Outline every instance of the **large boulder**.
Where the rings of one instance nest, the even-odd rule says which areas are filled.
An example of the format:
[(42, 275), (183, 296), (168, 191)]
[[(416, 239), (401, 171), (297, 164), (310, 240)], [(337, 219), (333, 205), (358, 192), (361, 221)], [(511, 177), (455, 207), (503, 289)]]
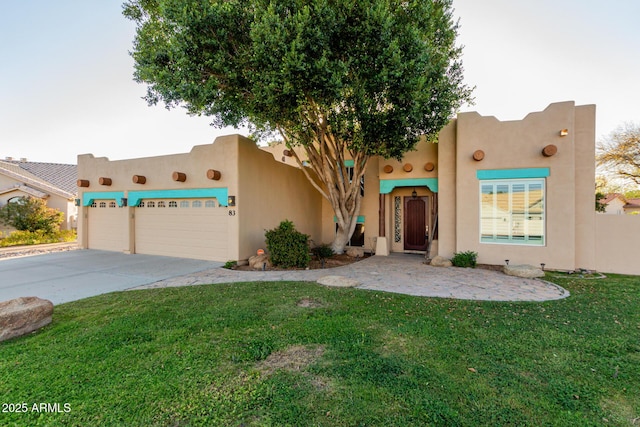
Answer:
[(53, 302), (35, 297), (21, 297), (0, 303), (0, 341), (2, 341), (27, 334), (47, 325), (52, 322), (53, 306)]
[(364, 253), (364, 248), (358, 247), (351, 247), (347, 249), (346, 253), (348, 256), (356, 258), (357, 257), (361, 258), (364, 257), (365, 251)]
[(440, 256), (436, 256), (431, 260), (430, 264), (431, 266), (440, 267), (450, 267), (452, 266), (452, 262), (448, 259), (444, 257)]
[(256, 255), (249, 258), (249, 265), (252, 269), (257, 270), (261, 270), (265, 267), (267, 268), (271, 268), (272, 264), (267, 254), (264, 254), (260, 255)]
[(542, 269), (529, 265), (507, 265), (503, 267), (503, 272), (508, 275), (524, 278), (535, 278), (544, 277), (544, 273)]

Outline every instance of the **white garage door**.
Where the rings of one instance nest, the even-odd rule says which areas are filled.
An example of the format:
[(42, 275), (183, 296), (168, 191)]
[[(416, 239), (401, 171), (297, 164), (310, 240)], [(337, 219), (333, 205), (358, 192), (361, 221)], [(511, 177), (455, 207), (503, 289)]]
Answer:
[(128, 234), (127, 230), (128, 224), (127, 209), (117, 206), (115, 201), (111, 200), (97, 200), (89, 207), (88, 218), (88, 247), (91, 249), (96, 249), (114, 251), (123, 251), (128, 250), (128, 243), (126, 237)]
[(140, 206), (135, 208), (135, 253), (158, 255), (220, 261), (228, 261), (228, 236), (227, 232), (228, 214), (227, 209), (220, 207), (215, 199), (153, 199), (140, 201)]

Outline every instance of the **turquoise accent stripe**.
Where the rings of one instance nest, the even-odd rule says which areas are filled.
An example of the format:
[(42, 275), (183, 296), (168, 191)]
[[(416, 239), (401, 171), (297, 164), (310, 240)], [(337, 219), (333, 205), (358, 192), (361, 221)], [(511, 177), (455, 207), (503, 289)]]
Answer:
[(122, 206), (122, 198), (124, 198), (124, 191), (113, 191), (111, 192), (84, 192), (82, 196), (82, 206), (89, 206), (96, 200), (114, 200), (117, 202), (118, 206)]
[(477, 170), (477, 177), (479, 180), (502, 179), (514, 179), (537, 178), (545, 178), (550, 176), (550, 168), (524, 168), (520, 169), (507, 169), (485, 170)]
[(345, 167), (354, 167), (354, 160), (345, 160), (344, 163)]
[[(358, 216), (357, 219), (357, 223), (365, 223), (365, 216)], [(337, 222), (337, 218), (335, 215), (333, 218), (334, 223), (335, 222)]]
[(407, 179), (392, 179), (380, 180), (380, 194), (389, 194), (394, 188), (399, 187), (420, 187), (425, 186), (429, 188), (432, 192), (438, 192), (438, 178), (409, 178)]
[(137, 191), (128, 191), (128, 202), (129, 206), (138, 206), (142, 199), (169, 198), (175, 199), (194, 198), (216, 198), (221, 206), (228, 206), (228, 190), (225, 186), (224, 188), (208, 188), (186, 189), (153, 190)]

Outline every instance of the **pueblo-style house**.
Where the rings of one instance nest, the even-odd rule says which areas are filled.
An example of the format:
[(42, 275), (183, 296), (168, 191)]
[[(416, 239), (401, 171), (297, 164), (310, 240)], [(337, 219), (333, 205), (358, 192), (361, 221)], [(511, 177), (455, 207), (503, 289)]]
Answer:
[[(361, 184), (363, 199), (355, 232), (348, 244), (382, 256), (395, 252), (414, 252), (451, 257), (457, 252), (476, 251), (482, 264), (543, 264), (549, 269), (572, 270), (579, 268), (640, 274), (640, 268), (625, 260), (624, 236), (631, 226), (640, 229), (640, 224), (623, 224), (611, 220), (619, 217), (594, 214), (595, 153), (595, 105), (576, 106), (574, 102), (560, 102), (517, 121), (502, 121), (473, 112), (461, 113), (440, 132), (437, 144), (422, 141), (400, 161), (371, 158)], [(238, 134), (218, 138), (211, 144), (196, 146), (188, 153), (115, 161), (87, 154), (78, 156), (79, 242), (85, 248), (222, 261), (244, 261), (265, 246), (264, 233), (286, 219), (293, 221), (299, 231), (309, 234), (314, 244), (332, 242), (336, 227), (334, 214), (328, 201), (321, 197), (282, 146), (261, 147)]]

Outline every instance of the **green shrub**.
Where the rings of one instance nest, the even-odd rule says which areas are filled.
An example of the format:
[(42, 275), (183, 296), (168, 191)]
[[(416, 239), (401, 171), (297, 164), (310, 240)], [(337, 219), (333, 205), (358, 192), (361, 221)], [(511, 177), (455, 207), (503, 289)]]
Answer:
[(469, 251), (464, 252), (454, 253), (454, 257), (451, 260), (452, 264), (457, 267), (468, 267), (475, 268), (477, 264), (477, 252)]
[(320, 245), (315, 247), (311, 250), (313, 255), (319, 259), (324, 259), (329, 258), (334, 255), (334, 252), (332, 248), (329, 244), (322, 244)]
[(58, 210), (47, 207), (45, 202), (41, 199), (30, 197), (20, 197), (17, 201), (8, 203), (0, 209), (0, 222), (13, 227), (20, 231), (38, 232), (42, 231), (46, 234), (52, 234), (58, 231), (60, 226), (64, 219), (64, 214)]
[(237, 265), (237, 261), (228, 261), (224, 264), (223, 268), (230, 269), (234, 269)]
[(309, 236), (300, 232), (296, 231), (294, 225), (291, 221), (286, 220), (281, 222), (277, 228), (265, 232), (266, 243), (270, 258), (273, 265), (286, 268), (297, 267), (304, 268), (308, 266), (310, 260), (309, 249)]
[(75, 230), (60, 230), (51, 233), (47, 233), (43, 230), (35, 231), (24, 231), (18, 230), (12, 232), (7, 236), (1, 239), (0, 240), (0, 247), (4, 247), (22, 245), (30, 245), (50, 243), (69, 242), (76, 240), (77, 236)]

